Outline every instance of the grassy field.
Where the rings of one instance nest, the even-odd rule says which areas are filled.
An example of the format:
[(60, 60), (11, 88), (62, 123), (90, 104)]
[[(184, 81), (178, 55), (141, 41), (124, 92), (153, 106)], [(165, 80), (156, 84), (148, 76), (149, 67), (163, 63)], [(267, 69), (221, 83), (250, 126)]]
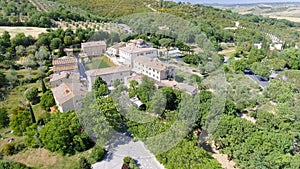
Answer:
[(19, 33), (23, 33), (28, 36), (29, 35), (30, 35), (37, 38), (39, 34), (46, 32), (46, 28), (29, 27), (14, 27), (4, 26), (0, 26), (0, 33), (1, 35), (4, 31), (8, 31), (10, 33), (11, 37), (13, 37), (17, 34)]
[(270, 16), (270, 18), (283, 19), (284, 19), (294, 22), (300, 22), (300, 18), (298, 17), (284, 17), (274, 16)]
[(94, 57), (92, 58), (92, 62), (90, 63), (85, 64), (85, 66), (86, 70), (90, 70), (103, 68), (115, 66), (115, 65), (108, 57), (104, 56), (99, 56), (101, 57)]
[(231, 48), (226, 49), (219, 52), (217, 53), (222, 54), (226, 56), (232, 56), (230, 55), (236, 52), (236, 48), (235, 47), (231, 47)]
[(62, 156), (55, 153), (53, 153), (43, 148), (33, 149), (31, 148), (23, 152), (21, 152), (12, 156), (6, 157), (4, 158), (14, 161), (19, 162), (31, 167), (42, 169), (50, 169), (77, 168), (80, 156), (88, 156), (89, 151), (85, 152), (72, 156)]

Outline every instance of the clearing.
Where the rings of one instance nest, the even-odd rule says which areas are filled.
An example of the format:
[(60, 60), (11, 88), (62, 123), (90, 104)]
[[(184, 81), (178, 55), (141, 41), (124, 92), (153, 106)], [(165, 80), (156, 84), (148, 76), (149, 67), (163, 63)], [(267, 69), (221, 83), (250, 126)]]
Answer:
[(88, 70), (98, 69), (110, 67), (115, 66), (115, 65), (108, 57), (104, 56), (100, 56), (98, 57), (92, 57), (92, 62), (88, 63), (85, 64), (85, 69)]
[[(43, 169), (47, 169), (68, 168), (75, 168), (78, 166), (77, 161), (79, 161), (79, 156), (81, 155), (85, 156), (81, 153), (73, 156), (62, 156), (55, 153), (53, 153), (43, 148), (33, 149), (32, 148), (25, 151), (19, 153), (12, 156), (5, 157), (5, 159), (6, 159), (22, 163), (28, 166)], [(82, 152), (85, 153), (87, 152)]]
[(16, 27), (4, 26), (0, 26), (0, 33), (1, 35), (4, 31), (8, 31), (10, 33), (11, 37), (15, 37), (18, 33), (23, 33), (27, 36), (31, 35), (32, 36), (35, 38), (37, 38), (39, 34), (47, 32), (47, 28), (30, 27)]

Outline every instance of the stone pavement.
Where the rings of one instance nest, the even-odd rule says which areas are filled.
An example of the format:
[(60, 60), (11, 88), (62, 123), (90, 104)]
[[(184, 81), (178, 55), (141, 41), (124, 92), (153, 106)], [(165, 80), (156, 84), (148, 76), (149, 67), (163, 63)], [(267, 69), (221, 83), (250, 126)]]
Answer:
[(123, 162), (123, 158), (127, 156), (129, 156), (133, 158), (141, 169), (164, 169), (164, 167), (160, 164), (152, 153), (148, 150), (146, 148), (143, 142), (140, 141), (134, 142), (132, 138), (119, 133), (118, 132), (111, 140), (107, 145), (108, 151), (108, 152), (105, 158), (100, 162), (93, 164), (93, 169), (121, 169)]

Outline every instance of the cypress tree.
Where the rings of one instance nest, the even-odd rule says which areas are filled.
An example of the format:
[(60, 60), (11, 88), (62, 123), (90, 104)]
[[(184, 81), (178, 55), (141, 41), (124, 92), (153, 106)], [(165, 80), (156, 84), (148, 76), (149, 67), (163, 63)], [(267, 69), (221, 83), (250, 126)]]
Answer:
[(43, 79), (41, 81), (42, 91), (44, 94), (47, 90), (47, 88)]
[(29, 110), (31, 115), (32, 123), (36, 123), (35, 115), (34, 114), (31, 104), (29, 104)]

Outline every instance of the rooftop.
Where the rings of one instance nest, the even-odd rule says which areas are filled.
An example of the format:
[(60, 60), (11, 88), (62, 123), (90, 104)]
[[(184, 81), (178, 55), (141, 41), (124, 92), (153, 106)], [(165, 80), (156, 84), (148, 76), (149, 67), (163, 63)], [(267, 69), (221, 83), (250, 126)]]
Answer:
[(134, 61), (135, 62), (140, 63), (147, 66), (147, 67), (160, 71), (167, 69), (170, 65), (165, 63), (164, 63), (157, 58), (152, 58), (144, 56), (139, 56), (141, 57), (137, 57)]
[(80, 78), (80, 74), (76, 72), (68, 72), (64, 71), (58, 74), (57, 72), (57, 74), (53, 74), (51, 80), (50, 78), (50, 82), (53, 82), (58, 80), (66, 78), (65, 79), (79, 80)]
[(106, 46), (106, 42), (104, 41), (91, 41), (89, 42), (81, 43), (81, 45), (84, 49), (84, 47), (89, 47), (102, 46)]
[(157, 49), (153, 48), (140, 48), (134, 45), (129, 45), (127, 46), (119, 49), (119, 50), (132, 54), (144, 52), (154, 51), (158, 51)]
[(101, 68), (103, 69), (90, 70), (86, 72), (87, 76), (95, 76), (93, 77), (104, 75), (112, 74), (116, 73), (123, 72), (131, 71), (131, 68), (124, 66), (113, 66), (115, 67)]
[(53, 62), (53, 66), (58, 65), (60, 65), (73, 64), (77, 63), (77, 59), (73, 57), (65, 56), (57, 59), (53, 59), (52, 64)]
[(55, 72), (59, 71), (57, 72), (66, 71), (77, 70), (78, 68), (77, 62), (76, 64), (65, 66), (58, 65), (53, 67), (53, 71)]
[(118, 43), (110, 47), (111, 48), (120, 49), (118, 48), (125, 47), (126, 43), (125, 42), (122, 42)]
[(59, 104), (62, 104), (77, 96), (84, 96), (87, 92), (87, 88), (82, 85), (84, 84), (80, 83), (63, 83), (57, 87), (51, 89), (56, 99)]

